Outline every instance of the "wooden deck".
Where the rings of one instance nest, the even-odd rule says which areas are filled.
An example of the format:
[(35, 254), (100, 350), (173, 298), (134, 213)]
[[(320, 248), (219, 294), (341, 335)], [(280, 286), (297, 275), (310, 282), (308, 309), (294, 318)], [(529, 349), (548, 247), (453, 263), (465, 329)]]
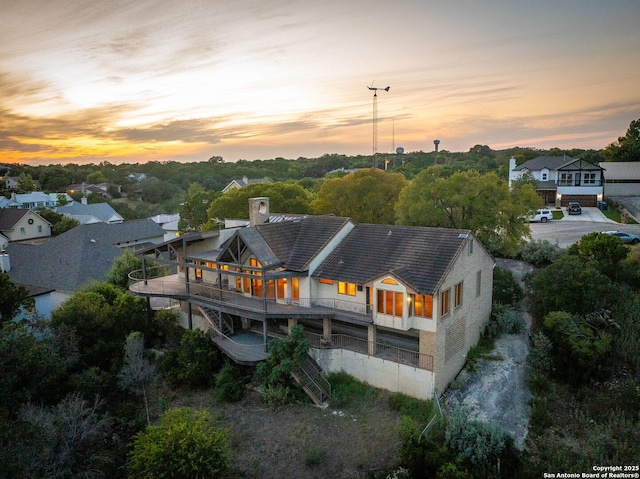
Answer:
[(187, 285), (183, 278), (176, 274), (131, 283), (129, 290), (133, 293), (149, 297), (167, 297), (191, 302), (195, 304), (216, 308), (227, 313), (258, 320), (273, 318), (319, 319), (326, 318), (336, 319), (357, 325), (368, 325), (373, 323), (372, 315), (355, 311), (322, 305), (313, 305), (309, 299), (287, 302), (255, 297), (217, 287), (217, 285), (199, 282), (192, 282)]

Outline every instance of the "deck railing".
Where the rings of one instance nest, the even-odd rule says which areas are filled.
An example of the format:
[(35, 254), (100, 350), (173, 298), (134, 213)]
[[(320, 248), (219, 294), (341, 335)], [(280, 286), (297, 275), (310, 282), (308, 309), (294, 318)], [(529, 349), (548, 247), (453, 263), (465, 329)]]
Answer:
[(321, 349), (344, 349), (416, 367), (422, 369), (433, 371), (433, 356), (397, 347), (382, 341), (378, 341), (374, 342), (364, 339), (342, 334), (332, 334), (330, 339), (325, 338), (322, 334), (305, 332), (305, 335), (309, 341), (311, 347)]

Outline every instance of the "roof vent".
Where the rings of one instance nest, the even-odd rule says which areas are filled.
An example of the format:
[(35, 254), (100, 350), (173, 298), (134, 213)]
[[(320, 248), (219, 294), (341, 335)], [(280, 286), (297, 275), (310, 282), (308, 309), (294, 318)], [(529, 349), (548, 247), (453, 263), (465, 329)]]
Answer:
[(91, 240), (90, 238), (90, 242), (95, 243), (96, 243), (96, 240), (92, 238)]
[(344, 263), (345, 262), (341, 259), (342, 260), (339, 260), (338, 264), (343, 265)]
[(391, 236), (392, 235), (392, 231), (390, 229), (387, 234), (387, 236)]

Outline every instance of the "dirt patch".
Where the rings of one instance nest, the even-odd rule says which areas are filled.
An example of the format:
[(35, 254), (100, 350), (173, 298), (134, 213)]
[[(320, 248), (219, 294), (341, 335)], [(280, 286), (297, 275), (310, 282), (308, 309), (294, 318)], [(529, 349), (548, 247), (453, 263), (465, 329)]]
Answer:
[(328, 407), (323, 409), (312, 405), (293, 404), (274, 411), (267, 408), (256, 391), (250, 391), (240, 403), (214, 405), (210, 392), (194, 394), (172, 401), (171, 407), (186, 406), (209, 409), (221, 426), (230, 429), (233, 457), (234, 477), (242, 478), (279, 479), (283, 477), (353, 479), (368, 477), (369, 473), (386, 471), (397, 462), (400, 443), (399, 433), (400, 415), (388, 408), (389, 393), (381, 390), (373, 402), (361, 407), (338, 410)]
[[(531, 324), (531, 316), (525, 310), (524, 315), (527, 330), (520, 334), (504, 335), (496, 339), (494, 348), (490, 355), (491, 359), (480, 359), (475, 372), (471, 374), (463, 370), (454, 384), (445, 394), (445, 402), (447, 409), (451, 410), (462, 405), (468, 408), (473, 418), (498, 427), (512, 436), (517, 447), (523, 449), (528, 430), (530, 415), (529, 401), (531, 397), (526, 381), (525, 370), (529, 344), (528, 334)], [(498, 260), (498, 266), (511, 271), (521, 284), (523, 275), (531, 270), (531, 266), (519, 261)]]

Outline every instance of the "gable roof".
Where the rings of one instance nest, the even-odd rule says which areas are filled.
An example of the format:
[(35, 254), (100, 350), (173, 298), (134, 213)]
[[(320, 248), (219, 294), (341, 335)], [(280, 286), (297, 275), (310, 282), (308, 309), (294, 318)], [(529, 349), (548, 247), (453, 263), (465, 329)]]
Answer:
[(317, 269), (312, 276), (364, 285), (385, 275), (394, 275), (403, 281), (417, 292), (427, 294), (435, 294), (440, 283), (470, 235), (468, 230), (423, 227), (358, 224)]
[(348, 218), (328, 215), (326, 216), (310, 216), (295, 220), (269, 224), (258, 225), (255, 229), (260, 232), (261, 236), (286, 268), (293, 271), (305, 271), (313, 259), (321, 250), (346, 224), (352, 221)]
[(30, 213), (30, 210), (26, 209), (0, 209), (0, 231), (11, 231), (14, 227), (22, 218)]
[(539, 171), (545, 169), (556, 170), (574, 161), (573, 157), (563, 156), (539, 156), (520, 165), (513, 169), (516, 171), (526, 169), (530, 171)]
[(64, 291), (75, 291), (91, 280), (101, 281), (113, 264), (113, 260), (123, 254), (124, 249), (117, 245), (125, 245), (130, 242), (164, 236), (161, 228), (150, 219), (116, 224), (99, 223), (90, 225), (80, 225), (39, 245), (9, 243), (6, 249), (11, 259), (10, 278), (16, 283)]
[(605, 170), (604, 176), (606, 180), (616, 179), (635, 180), (640, 179), (640, 161), (635, 162), (600, 162), (599, 166)]
[(61, 214), (76, 219), (84, 224), (88, 222), (86, 218), (94, 217), (103, 222), (119, 221), (123, 221), (122, 216), (117, 213), (108, 203), (99, 203), (85, 204), (74, 201), (69, 204), (57, 207), (56, 211)]

